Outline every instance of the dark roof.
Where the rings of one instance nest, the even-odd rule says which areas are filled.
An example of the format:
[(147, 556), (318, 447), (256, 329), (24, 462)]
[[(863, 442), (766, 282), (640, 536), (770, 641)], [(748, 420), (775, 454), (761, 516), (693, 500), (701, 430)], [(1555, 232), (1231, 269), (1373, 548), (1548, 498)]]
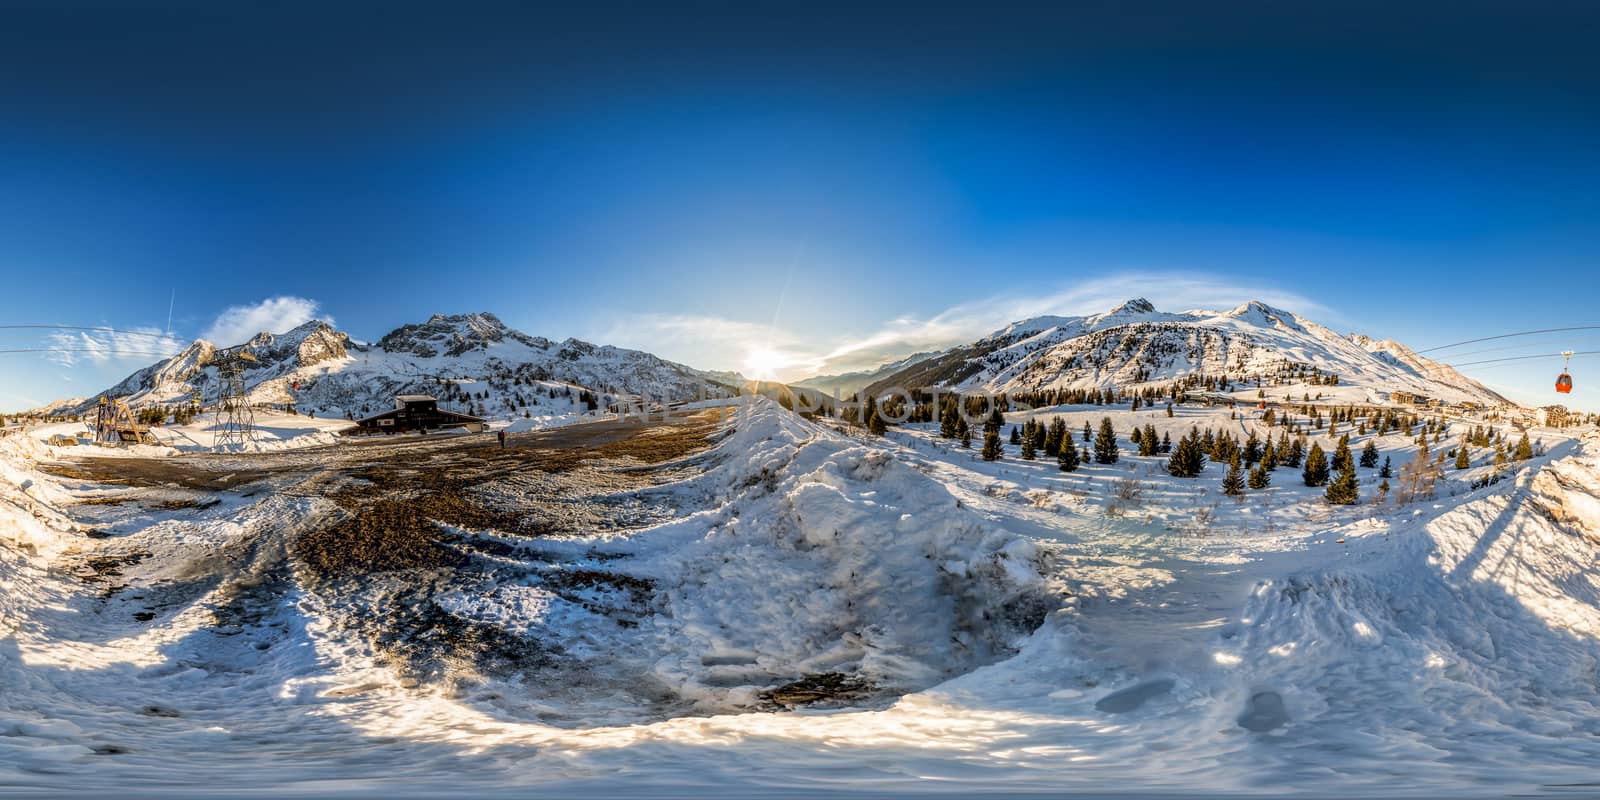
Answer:
[[(465, 422), (487, 422), (486, 418), (440, 409), (436, 409), (431, 413), (454, 421)], [(387, 409), (387, 410), (356, 420), (357, 424), (397, 415), (403, 412), (403, 408)]]

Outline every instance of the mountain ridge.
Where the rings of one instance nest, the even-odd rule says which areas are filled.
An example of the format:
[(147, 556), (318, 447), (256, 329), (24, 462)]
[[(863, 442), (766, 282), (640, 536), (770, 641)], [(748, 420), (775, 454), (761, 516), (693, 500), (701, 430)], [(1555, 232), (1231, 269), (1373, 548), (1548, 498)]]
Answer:
[(1145, 298), (1133, 298), (1107, 311), (1083, 316), (1042, 316), (1016, 321), (974, 342), (956, 346), (882, 377), (863, 388), (868, 393), (880, 393), (892, 387), (909, 388), (931, 387), (1012, 393), (1062, 389), (1138, 388), (1166, 384), (1197, 375), (1237, 379), (1275, 376), (1295, 366), (1337, 376), (1344, 387), (1365, 390), (1339, 392), (1361, 402), (1379, 402), (1398, 390), (1451, 401), (1499, 405), (1511, 402), (1487, 387), (1392, 340), (1337, 332), (1299, 315), (1254, 299), (1226, 311), (1198, 309), (1163, 313)]
[(517, 416), (546, 401), (569, 407), (585, 393), (602, 396), (639, 395), (666, 401), (693, 399), (703, 392), (712, 396), (729, 389), (728, 375), (695, 369), (648, 353), (569, 338), (559, 342), (513, 329), (489, 311), (455, 315), (435, 314), (422, 323), (403, 324), (371, 343), (360, 343), (322, 320), (312, 320), (281, 333), (261, 331), (243, 344), (222, 348), (198, 338), (174, 355), (137, 370), (107, 390), (85, 398), (53, 404), (59, 413), (85, 413), (104, 397), (124, 398), (136, 406), (184, 403), (198, 396), (203, 404), (215, 403), (222, 387), (217, 363), (242, 351), (256, 358), (244, 370), (244, 385), (252, 405), (289, 405), (324, 416), (359, 416), (391, 406), (395, 394), (420, 393), (494, 416)]

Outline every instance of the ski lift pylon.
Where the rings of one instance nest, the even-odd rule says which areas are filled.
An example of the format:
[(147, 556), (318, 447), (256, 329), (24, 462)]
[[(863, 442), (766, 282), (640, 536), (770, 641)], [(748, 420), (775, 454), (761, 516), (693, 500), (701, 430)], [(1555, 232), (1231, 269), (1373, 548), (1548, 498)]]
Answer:
[(1573, 351), (1565, 351), (1563, 354), (1565, 361), (1563, 371), (1556, 380), (1556, 392), (1566, 394), (1572, 392), (1572, 380), (1569, 373), (1570, 361)]

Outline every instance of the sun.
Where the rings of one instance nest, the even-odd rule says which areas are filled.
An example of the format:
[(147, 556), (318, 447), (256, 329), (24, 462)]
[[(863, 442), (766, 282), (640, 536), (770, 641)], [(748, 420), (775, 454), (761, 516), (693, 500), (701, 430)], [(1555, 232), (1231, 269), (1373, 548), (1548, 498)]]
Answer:
[(746, 377), (758, 380), (776, 380), (776, 371), (787, 365), (788, 359), (782, 354), (768, 348), (754, 348), (747, 352), (744, 362)]

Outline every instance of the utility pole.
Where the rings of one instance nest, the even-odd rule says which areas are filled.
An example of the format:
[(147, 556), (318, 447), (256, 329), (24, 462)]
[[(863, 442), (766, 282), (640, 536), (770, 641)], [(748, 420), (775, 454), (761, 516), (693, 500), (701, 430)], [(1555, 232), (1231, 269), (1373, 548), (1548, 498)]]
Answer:
[(253, 444), (256, 440), (252, 409), (249, 404), (244, 381), (245, 369), (258, 362), (255, 356), (241, 347), (234, 353), (221, 355), (217, 363), (220, 382), (214, 441), (215, 446)]

